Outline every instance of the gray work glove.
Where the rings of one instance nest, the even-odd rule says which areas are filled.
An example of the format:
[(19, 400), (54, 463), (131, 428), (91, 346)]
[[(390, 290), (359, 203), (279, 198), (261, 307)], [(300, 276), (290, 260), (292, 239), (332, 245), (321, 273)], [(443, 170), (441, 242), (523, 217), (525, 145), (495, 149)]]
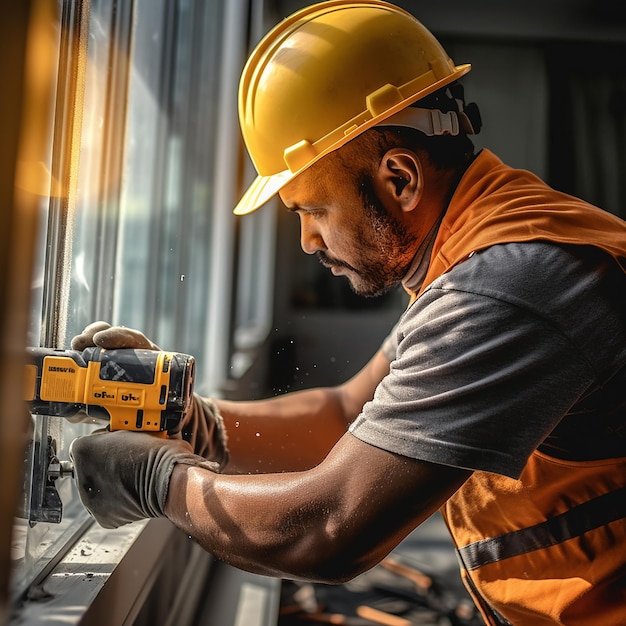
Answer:
[(164, 439), (150, 434), (125, 431), (110, 432), (101, 430), (93, 434), (75, 439), (70, 445), (69, 456), (74, 465), (75, 480), (82, 503), (103, 528), (116, 528), (122, 525), (146, 518), (163, 517), (172, 470), (177, 463), (201, 467), (215, 472), (218, 465), (193, 454), (189, 445), (180, 439)]
[[(226, 433), (223, 420), (215, 403), (210, 398), (204, 398), (194, 393), (190, 407), (176, 430), (167, 432), (171, 437), (180, 436), (191, 445), (194, 453), (217, 463), (221, 470), (227, 465), (229, 458), (229, 453)], [(71, 342), (72, 349), (81, 351), (90, 346), (96, 346), (106, 349), (119, 349), (123, 348), (161, 350), (160, 348), (139, 331), (121, 326), (112, 326), (106, 322), (98, 321), (87, 326), (80, 335), (75, 336)]]

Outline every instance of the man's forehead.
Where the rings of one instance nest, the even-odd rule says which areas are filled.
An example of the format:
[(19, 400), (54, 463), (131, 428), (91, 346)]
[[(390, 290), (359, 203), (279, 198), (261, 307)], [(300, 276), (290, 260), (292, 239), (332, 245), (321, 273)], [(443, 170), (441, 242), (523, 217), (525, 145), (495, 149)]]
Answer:
[(331, 168), (325, 165), (320, 161), (305, 170), (290, 181), (278, 192), (284, 204), (289, 208), (295, 204), (303, 207), (312, 202), (318, 204), (329, 196), (329, 182), (331, 187), (335, 176)]

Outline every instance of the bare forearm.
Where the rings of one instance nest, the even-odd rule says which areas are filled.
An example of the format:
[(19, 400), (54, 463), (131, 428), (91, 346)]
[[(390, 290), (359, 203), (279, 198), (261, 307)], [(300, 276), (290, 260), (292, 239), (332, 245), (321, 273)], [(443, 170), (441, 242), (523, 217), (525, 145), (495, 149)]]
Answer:
[[(168, 518), (204, 548), (225, 562), (242, 569), (263, 575), (333, 582), (329, 577), (340, 577), (351, 558), (346, 555), (354, 551), (349, 547), (354, 540), (363, 550), (361, 519), (362, 501), (356, 492), (366, 483), (380, 484), (380, 475), (364, 472), (357, 460), (364, 450), (363, 445), (347, 434), (322, 463), (309, 471), (251, 475), (231, 475), (215, 474), (203, 468), (177, 465), (172, 472), (165, 509)], [(359, 448), (348, 448), (352, 462), (346, 480), (337, 481), (337, 449), (345, 448), (347, 443)], [(329, 567), (329, 563), (338, 562), (341, 566)], [(373, 498), (367, 505), (376, 506)]]
[(249, 402), (216, 401), (226, 428), (231, 459), (225, 471), (229, 473), (260, 473), (304, 470), (317, 465), (346, 431), (348, 422), (336, 390), (331, 388), (302, 391), (271, 399)]
[[(313, 522), (314, 516), (308, 516), (301, 505), (292, 510), (285, 503), (296, 504), (299, 498), (304, 505), (306, 489), (298, 496), (297, 477), (306, 480), (306, 476), (293, 473), (274, 475), (240, 476), (213, 475), (201, 469), (180, 465), (173, 470), (165, 512), (172, 522), (218, 558), (236, 567), (262, 575), (302, 577), (302, 571), (307, 569), (307, 553), (300, 546), (314, 540), (315, 535)], [(269, 505), (279, 502), (279, 506)]]
[(376, 387), (389, 370), (389, 362), (380, 350), (352, 379), (337, 387), (321, 388), (301, 391), (266, 400), (251, 402), (231, 402), (223, 400), (216, 401), (225, 424), (228, 436), (231, 461), (225, 470), (229, 473), (256, 473), (304, 470), (316, 466), (344, 434), (350, 422), (355, 419), (365, 403), (372, 399)]
[(165, 512), (170, 520), (215, 556), (239, 568), (265, 575), (332, 582), (346, 580), (372, 566), (382, 558), (414, 527), (434, 512), (451, 493), (467, 478), (468, 472), (408, 459), (368, 445), (346, 433), (322, 463), (309, 471), (248, 476), (215, 474), (207, 469), (179, 464), (175, 467), (170, 480)]

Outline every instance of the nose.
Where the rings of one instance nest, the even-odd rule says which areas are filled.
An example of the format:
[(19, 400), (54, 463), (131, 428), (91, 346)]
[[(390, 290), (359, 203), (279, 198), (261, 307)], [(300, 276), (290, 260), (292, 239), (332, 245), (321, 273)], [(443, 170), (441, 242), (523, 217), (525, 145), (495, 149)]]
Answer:
[(301, 247), (304, 252), (308, 254), (314, 254), (320, 250), (326, 250), (326, 246), (324, 240), (314, 219), (305, 214), (300, 214), (301, 242)]

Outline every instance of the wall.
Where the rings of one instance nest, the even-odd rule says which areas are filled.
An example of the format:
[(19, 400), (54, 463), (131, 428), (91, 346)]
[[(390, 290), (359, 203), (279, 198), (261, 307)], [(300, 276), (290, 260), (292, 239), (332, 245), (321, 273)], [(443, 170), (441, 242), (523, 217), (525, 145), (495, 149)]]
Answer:
[[(444, 3), (406, 1), (396, 3), (412, 12), (437, 36), (456, 63), (472, 63), (472, 72), (463, 79), (468, 100), (478, 102), (484, 122), (483, 131), (474, 139), (477, 147), (489, 148), (510, 165), (531, 170), (548, 181), (555, 180), (563, 191), (575, 192), (593, 202), (595, 190), (605, 190), (598, 203), (608, 196), (613, 203), (605, 208), (616, 211), (623, 195), (607, 194), (605, 180), (591, 182), (581, 189), (580, 169), (586, 167), (585, 162), (570, 164), (573, 147), (554, 140), (557, 135), (572, 135), (578, 122), (565, 123), (563, 108), (555, 109), (554, 77), (560, 73), (553, 63), (573, 44), (581, 58), (591, 46), (601, 51), (606, 46), (617, 45), (623, 53), (626, 49), (626, 5), (575, 0), (535, 0), (516, 2), (450, 0)], [(268, 341), (268, 391), (273, 394), (296, 388), (336, 382), (356, 372), (374, 352), (405, 306), (404, 294), (397, 294), (384, 303), (359, 305), (347, 298), (337, 279), (300, 250), (297, 218), (282, 215), (279, 221), (274, 325)], [(310, 3), (298, 0), (277, 0), (269, 5), (275, 21)], [(315, 301), (308, 286), (321, 279), (328, 302)], [(559, 107), (572, 107), (573, 103), (565, 101)], [(319, 278), (320, 271), (326, 274), (326, 278)], [(609, 155), (604, 159), (615, 162)]]

